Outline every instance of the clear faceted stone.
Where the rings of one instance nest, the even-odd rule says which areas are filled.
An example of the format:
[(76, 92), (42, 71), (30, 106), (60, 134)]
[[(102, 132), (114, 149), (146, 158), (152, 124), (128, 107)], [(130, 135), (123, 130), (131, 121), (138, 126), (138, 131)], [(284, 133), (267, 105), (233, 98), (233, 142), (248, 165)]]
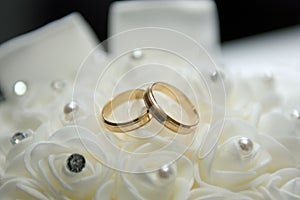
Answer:
[(253, 147), (253, 143), (249, 138), (245, 137), (241, 137), (238, 141), (239, 146), (241, 150), (241, 153), (244, 155), (248, 155), (252, 153)]
[(14, 94), (18, 96), (22, 96), (26, 94), (28, 88), (27, 87), (27, 83), (24, 81), (18, 81), (16, 82), (15, 83), (13, 89)]
[(28, 134), (25, 132), (18, 132), (14, 134), (11, 139), (11, 143), (14, 145), (20, 143), (20, 142), (28, 137)]
[(85, 167), (86, 162), (84, 156), (83, 156), (79, 154), (75, 153), (70, 156), (69, 157), (67, 160), (67, 167), (70, 172), (77, 173), (81, 172)]

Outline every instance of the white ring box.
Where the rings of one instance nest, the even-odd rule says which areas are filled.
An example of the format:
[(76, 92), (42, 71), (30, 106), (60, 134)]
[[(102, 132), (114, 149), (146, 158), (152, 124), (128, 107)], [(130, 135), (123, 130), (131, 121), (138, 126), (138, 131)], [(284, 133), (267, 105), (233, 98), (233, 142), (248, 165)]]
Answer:
[(1, 89), (7, 99), (14, 97), (13, 90), (14, 83), (19, 80), (25, 81), (28, 85), (30, 90), (33, 85), (38, 85), (41, 83), (50, 83), (55, 80), (73, 80), (80, 65), (88, 54), (95, 48), (98, 43), (96, 37), (89, 26), (78, 13), (74, 13), (34, 31), (20, 36), (2, 44), (0, 47), (0, 81)]
[[(195, 40), (199, 44), (203, 45), (204, 47), (213, 58), (218, 58), (220, 51), (219, 34), (216, 4), (212, 0), (190, 1), (191, 0), (183, 1), (166, 1), (126, 1), (114, 2), (110, 8), (109, 17), (109, 36), (113, 36), (121, 32), (137, 28), (150, 27), (168, 28), (185, 34)], [(110, 53), (120, 52), (130, 46), (135, 42), (134, 34), (131, 38), (126, 37), (126, 40), (113, 40), (108, 44)], [(178, 43), (178, 41), (173, 41), (170, 37), (168, 41), (171, 44)], [(189, 47), (185, 44), (179, 44), (188, 51)], [(153, 37), (150, 34), (149, 32), (149, 37)]]

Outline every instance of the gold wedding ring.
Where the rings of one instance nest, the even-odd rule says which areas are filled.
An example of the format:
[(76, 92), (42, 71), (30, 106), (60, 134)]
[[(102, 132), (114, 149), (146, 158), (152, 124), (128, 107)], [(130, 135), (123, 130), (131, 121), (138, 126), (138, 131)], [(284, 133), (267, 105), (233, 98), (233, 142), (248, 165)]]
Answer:
[[(150, 122), (153, 116), (158, 122), (162, 124), (167, 128), (179, 134), (189, 134), (195, 130), (199, 122), (199, 116), (197, 111), (195, 107), (187, 96), (177, 88), (166, 83), (161, 82), (157, 82), (148, 87), (146, 91), (141, 89), (131, 90), (122, 93), (118, 95), (112, 99), (103, 107), (102, 114), (102, 120), (106, 128), (111, 131), (116, 132), (127, 132), (132, 131), (141, 127), (145, 125)], [(129, 121), (123, 122), (114, 122), (109, 120), (108, 117), (112, 114), (113, 110), (124, 103), (139, 99), (143, 99), (145, 104), (146, 110), (139, 116)], [(166, 113), (161, 107), (158, 103), (154, 95), (154, 91), (160, 92), (166, 95), (172, 99), (183, 108), (189, 119), (191, 123), (190, 124), (182, 123), (176, 120)]]
[[(178, 89), (166, 83), (160, 82), (156, 82), (149, 87), (146, 91), (144, 95), (144, 101), (150, 113), (159, 122), (169, 129), (177, 133), (182, 134), (189, 134), (195, 130), (199, 122), (199, 116), (197, 111), (192, 103), (187, 96)], [(188, 116), (192, 124), (187, 124), (181, 123), (177, 121), (167, 114), (158, 104), (153, 92), (154, 90), (158, 91), (166, 95), (172, 99), (176, 102), (181, 106)]]
[(113, 110), (124, 103), (133, 100), (139, 99), (143, 99), (144, 94), (146, 90), (139, 89), (135, 89), (137, 90), (130, 90), (122, 93), (118, 95), (112, 99), (103, 107), (102, 114), (102, 120), (104, 124), (105, 127), (109, 130), (115, 132), (127, 132), (132, 131), (141, 127), (148, 123), (151, 119), (152, 116), (149, 113), (148, 109), (145, 109), (145, 112), (144, 112), (138, 117), (126, 122), (117, 122), (109, 121), (108, 118), (112, 113)]

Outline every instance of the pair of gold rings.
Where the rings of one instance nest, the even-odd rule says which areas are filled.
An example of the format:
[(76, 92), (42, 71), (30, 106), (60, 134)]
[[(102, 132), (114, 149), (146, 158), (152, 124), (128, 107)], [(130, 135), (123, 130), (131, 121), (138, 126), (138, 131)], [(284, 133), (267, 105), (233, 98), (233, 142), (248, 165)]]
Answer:
[[(145, 90), (141, 89), (131, 90), (124, 92), (116, 96), (112, 99), (103, 107), (102, 114), (102, 120), (106, 128), (111, 131), (116, 132), (127, 132), (132, 131), (141, 127), (147, 124), (154, 117), (158, 122), (162, 124), (167, 128), (177, 133), (184, 134), (189, 134), (195, 130), (199, 122), (199, 116), (197, 111), (192, 103), (189, 99), (185, 94), (175, 87), (169, 84), (161, 82), (156, 82), (151, 85)], [(143, 99), (146, 108), (144, 112), (139, 116), (129, 121), (123, 122), (114, 122), (109, 120), (108, 118), (112, 113), (113, 110), (124, 103), (133, 100), (137, 100), (139, 99)], [(158, 103), (154, 95), (154, 91), (162, 92), (163, 93), (172, 99), (181, 106), (188, 116), (190, 121), (189, 124), (179, 122), (166, 113), (161, 107)]]

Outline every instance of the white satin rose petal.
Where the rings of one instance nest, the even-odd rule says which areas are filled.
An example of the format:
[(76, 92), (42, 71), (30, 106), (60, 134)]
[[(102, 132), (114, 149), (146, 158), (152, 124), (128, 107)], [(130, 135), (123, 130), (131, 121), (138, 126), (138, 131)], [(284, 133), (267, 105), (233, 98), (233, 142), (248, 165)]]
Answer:
[(208, 186), (200, 188), (199, 188), (192, 190), (188, 200), (242, 200), (262, 200), (264, 199), (262, 195), (254, 191), (249, 191), (245, 192), (235, 193), (220, 187), (215, 187)]
[(44, 123), (34, 131), (30, 130), (26, 130), (25, 132), (27, 136), (26, 137), (15, 144), (12, 143), (13, 138), (16, 132), (5, 132), (7, 133), (1, 135), (0, 140), (0, 161), (2, 162), (1, 167), (0, 167), (4, 177), (4, 173), (7, 175), (11, 173), (10, 171), (12, 168), (8, 167), (11, 165), (16, 166), (20, 166), (18, 167), (24, 166), (24, 162), (22, 162), (19, 158), (23, 156), (24, 156), (25, 150), (31, 145), (39, 142), (48, 140), (50, 134), (49, 129), (49, 125), (48, 123)]
[(265, 199), (284, 200), (293, 200), (300, 199), (300, 170), (295, 168), (286, 168), (278, 171), (271, 175), (270, 180), (266, 181), (265, 185), (260, 187), (261, 193), (265, 195)]
[(231, 76), (232, 82), (233, 82), (232, 87), (228, 96), (228, 112), (230, 116), (237, 116), (247, 120), (251, 119), (254, 105), (260, 105), (261, 112), (265, 113), (280, 105), (282, 99), (279, 93), (277, 92), (276, 81), (275, 79), (268, 77), (264, 75), (247, 76), (243, 74), (236, 74)]
[(47, 195), (47, 192), (42, 190), (41, 189), (38, 184), (38, 183), (31, 179), (28, 179), (23, 177), (21, 178), (17, 178), (9, 179), (4, 181), (4, 184), (1, 185), (0, 190), (0, 198), (2, 199), (9, 200), (22, 199), (45, 200), (54, 199)]
[(292, 117), (286, 115), (285, 113), (281, 112), (272, 112), (262, 116), (259, 122), (258, 127), (259, 131), (262, 133), (271, 137), (277, 141), (274, 143), (279, 143), (290, 152), (286, 154), (292, 156), (298, 166), (300, 165), (300, 157), (298, 153), (300, 150), (300, 137), (299, 133), (300, 131), (299, 126), (300, 122), (299, 119), (295, 119)]
[(294, 122), (282, 113), (278, 112), (270, 112), (270, 113), (263, 115), (260, 120), (258, 126), (259, 131), (260, 131), (273, 137), (284, 136), (295, 136), (295, 127), (296, 127)]

